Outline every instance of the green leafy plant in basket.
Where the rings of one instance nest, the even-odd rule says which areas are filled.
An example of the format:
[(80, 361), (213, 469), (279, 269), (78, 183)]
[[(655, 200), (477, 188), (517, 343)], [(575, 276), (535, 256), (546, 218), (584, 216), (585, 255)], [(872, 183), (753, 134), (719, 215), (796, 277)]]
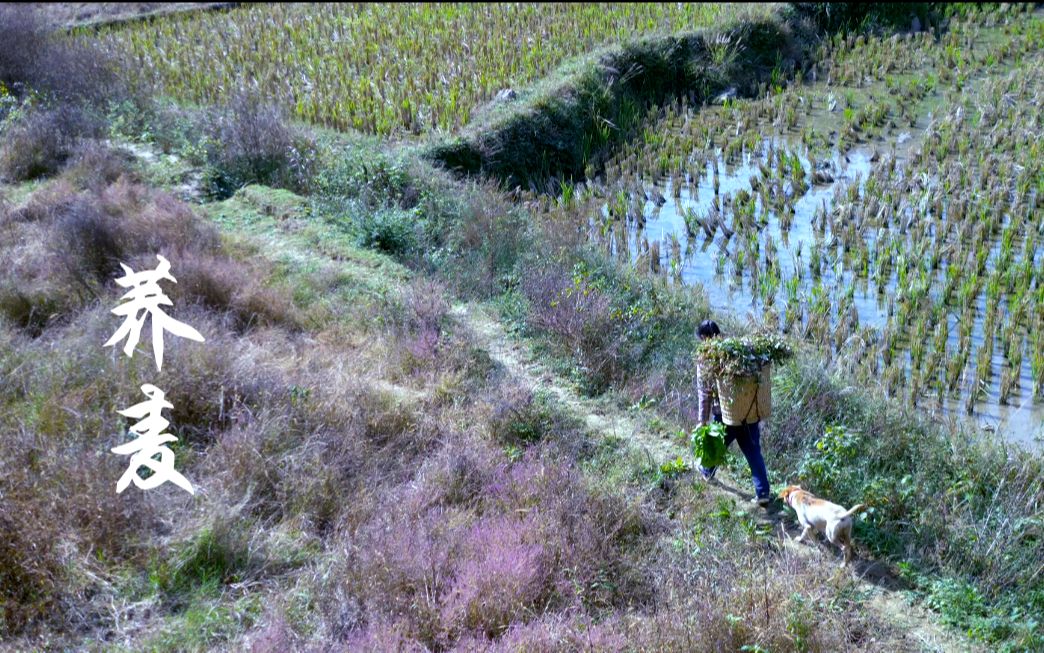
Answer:
[(696, 357), (701, 370), (716, 387), (722, 411), (722, 419), (726, 424), (733, 425), (752, 423), (767, 418), (771, 411), (771, 364), (785, 361), (793, 355), (793, 349), (781, 335), (769, 333), (761, 333), (742, 337), (716, 338), (700, 341), (696, 351)]
[(714, 422), (693, 429), (691, 439), (693, 454), (700, 465), (706, 468), (718, 467), (725, 462), (726, 453), (725, 438), (726, 433), (724, 423)]
[(733, 377), (758, 377), (764, 366), (773, 363), (781, 363), (792, 357), (793, 351), (786, 339), (777, 334), (766, 333), (740, 337), (716, 338), (701, 341), (697, 346), (696, 357), (702, 368), (713, 379)]

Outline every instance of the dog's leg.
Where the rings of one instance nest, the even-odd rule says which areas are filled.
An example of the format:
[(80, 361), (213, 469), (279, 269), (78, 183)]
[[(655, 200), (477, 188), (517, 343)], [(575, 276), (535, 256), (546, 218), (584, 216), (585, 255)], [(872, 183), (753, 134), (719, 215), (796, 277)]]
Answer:
[(801, 535), (794, 541), (799, 543), (804, 541), (806, 537), (812, 530), (812, 526), (803, 524), (802, 523), (803, 529)]
[(849, 530), (845, 529), (838, 532), (838, 542), (842, 548), (843, 556), (842, 568), (847, 567), (853, 556), (853, 547), (851, 537)]
[(843, 561), (841, 565), (842, 568), (847, 567), (853, 556), (853, 552), (851, 543), (846, 543), (842, 545), (844, 557)]

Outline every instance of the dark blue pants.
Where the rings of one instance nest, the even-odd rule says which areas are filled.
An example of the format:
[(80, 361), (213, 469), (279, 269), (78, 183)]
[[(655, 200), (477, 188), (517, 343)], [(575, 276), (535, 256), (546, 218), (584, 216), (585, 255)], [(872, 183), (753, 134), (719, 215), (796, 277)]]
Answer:
[[(766, 468), (763, 458), (760, 445), (760, 424), (756, 422), (752, 424), (738, 425), (726, 425), (725, 447), (729, 447), (734, 440), (737, 442), (747, 461), (751, 471), (753, 483), (757, 497), (771, 497), (771, 492)], [(720, 422), (722, 416), (715, 414), (714, 420)]]

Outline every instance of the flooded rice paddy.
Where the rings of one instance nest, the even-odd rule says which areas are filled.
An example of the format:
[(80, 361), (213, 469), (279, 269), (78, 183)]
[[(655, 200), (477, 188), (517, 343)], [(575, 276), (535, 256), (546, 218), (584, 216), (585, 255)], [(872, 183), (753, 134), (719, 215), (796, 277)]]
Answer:
[[(955, 25), (939, 42), (925, 34), (890, 39), (838, 42), (823, 68), (811, 72), (819, 81), (765, 92), (761, 99), (728, 101), (721, 107), (689, 107), (684, 100), (662, 110), (637, 143), (610, 162), (603, 178), (565, 191), (546, 211), (584, 215), (592, 242), (641, 269), (705, 288), (712, 307), (796, 334), (827, 349), (835, 363), (865, 383), (879, 383), (891, 395), (947, 418), (966, 414), (1010, 442), (1039, 447), (1044, 431), (1044, 188), (1041, 103), (1044, 98), (1044, 31), (1040, 12), (991, 27)], [(1009, 46), (999, 50), (993, 45), (1002, 30)]]

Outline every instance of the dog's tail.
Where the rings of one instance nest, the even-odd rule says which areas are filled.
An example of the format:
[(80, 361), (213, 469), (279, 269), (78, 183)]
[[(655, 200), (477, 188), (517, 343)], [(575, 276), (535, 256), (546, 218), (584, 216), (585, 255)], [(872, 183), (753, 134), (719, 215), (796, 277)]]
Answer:
[(844, 518), (849, 517), (863, 510), (866, 506), (863, 504), (858, 504), (853, 507), (840, 516), (840, 518)]

